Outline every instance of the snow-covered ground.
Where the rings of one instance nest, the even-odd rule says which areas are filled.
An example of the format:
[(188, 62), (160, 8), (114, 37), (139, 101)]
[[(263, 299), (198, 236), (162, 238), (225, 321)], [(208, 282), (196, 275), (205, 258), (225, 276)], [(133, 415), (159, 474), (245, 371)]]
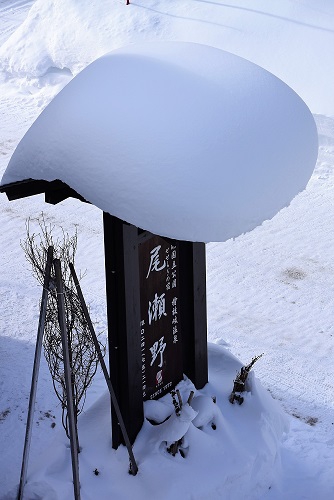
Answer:
[[(157, 462), (167, 470), (161, 477), (153, 462), (159, 455), (139, 438), (137, 452), (144, 465), (141, 479), (128, 477), (122, 465), (127, 464), (126, 454), (107, 451), (107, 421), (96, 441), (100, 445), (82, 466), (88, 498), (103, 498), (108, 494), (120, 498), (158, 498), (159, 480), (164, 486), (165, 498), (208, 498), (329, 499), (334, 494), (334, 341), (333, 336), (334, 286), (333, 235), (334, 195), (334, 3), (330, 0), (243, 0), (235, 1), (165, 0), (137, 1), (128, 6), (117, 0), (8, 0), (0, 2), (0, 174), (4, 171), (17, 144), (44, 107), (74, 75), (95, 58), (112, 49), (136, 41), (163, 39), (201, 42), (230, 51), (260, 65), (282, 79), (301, 96), (314, 114), (319, 134), (319, 154), (316, 168), (306, 190), (272, 220), (233, 241), (207, 244), (209, 341), (225, 347), (246, 364), (255, 354), (266, 353), (254, 367), (257, 378), (287, 412), (291, 430), (284, 435), (280, 454), (281, 466), (265, 462), (273, 457), (266, 447), (268, 432), (275, 431), (275, 446), (279, 440), (280, 426), (270, 419), (280, 411), (268, 401), (267, 411), (270, 416), (266, 433), (254, 443), (259, 459), (252, 472), (239, 478), (239, 470), (247, 466), (239, 461), (228, 475), (227, 459), (213, 465), (209, 453), (203, 462), (209, 472), (200, 474), (191, 452), (183, 463)], [(28, 216), (37, 217), (43, 209), (47, 219), (71, 230), (77, 224), (79, 236), (77, 267), (89, 270), (82, 286), (99, 329), (106, 329), (103, 281), (104, 277), (101, 211), (70, 199), (54, 207), (45, 204), (42, 196), (9, 203), (1, 194), (0, 360), (0, 498), (11, 498), (18, 481), (41, 291), (32, 277), (19, 243), (25, 234), (25, 221)], [(38, 390), (29, 476), (35, 486), (27, 487), (28, 498), (57, 498), (51, 487), (63, 498), (70, 494), (70, 465), (63, 458), (65, 442), (59, 421), (60, 409), (52, 390), (48, 371), (43, 360)], [(206, 390), (215, 392), (224, 420), (225, 434), (219, 433), (229, 444), (228, 450), (249, 449), (256, 416), (247, 422), (239, 443), (231, 443), (232, 430), (229, 405), (222, 402), (228, 391), (226, 378), (222, 377), (222, 387), (218, 387), (214, 374), (222, 362), (229, 366), (232, 375), (239, 363), (214, 345), (211, 350), (211, 386)], [(85, 432), (95, 415), (105, 416), (106, 399), (97, 399), (106, 390), (99, 374), (90, 393), (81, 425), (86, 447), (94, 446)], [(113, 474), (107, 462), (98, 477), (93, 472), (101, 457), (109, 459), (115, 468)], [(258, 382), (254, 381), (253, 397), (266, 398)], [(110, 473), (114, 483), (109, 491), (100, 488)], [(190, 443), (198, 444), (195, 427), (191, 427)], [(214, 483), (223, 470), (229, 482)], [(200, 489), (195, 479), (186, 483), (192, 473), (203, 485)], [(185, 482), (177, 482), (180, 467)], [(55, 448), (55, 435), (63, 448)], [(63, 472), (67, 478), (67, 484), (60, 483)], [(156, 477), (148, 479), (152, 469)], [(244, 406), (233, 409), (247, 411)]]

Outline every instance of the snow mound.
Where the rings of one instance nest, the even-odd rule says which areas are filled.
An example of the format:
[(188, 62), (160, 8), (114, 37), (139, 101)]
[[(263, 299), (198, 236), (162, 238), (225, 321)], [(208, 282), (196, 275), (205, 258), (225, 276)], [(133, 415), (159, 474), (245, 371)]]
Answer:
[(160, 24), (155, 13), (147, 9), (138, 9), (133, 6), (126, 8), (125, 1), (95, 0), (36, 0), (23, 23), (3, 45), (0, 49), (0, 64), (3, 70), (14, 76), (40, 77), (56, 68), (61, 70), (66, 69), (75, 75), (92, 61), (113, 49), (132, 42), (134, 37), (139, 41), (153, 35)]
[(239, 57), (218, 49), (191, 43), (162, 42), (157, 44), (146, 43), (119, 49), (95, 61), (70, 82), (41, 114), (17, 147), (2, 180), (4, 184), (29, 178), (51, 180), (60, 179), (101, 209), (137, 226), (163, 236), (192, 241), (223, 241), (251, 230), (289, 204), (293, 197), (305, 187), (312, 173), (317, 157), (317, 132), (313, 117), (304, 103), (287, 85), (263, 69)]
[[(251, 372), (250, 389), (242, 406), (229, 404), (228, 398), (233, 386), (233, 380), (241, 365), (239, 361), (225, 349), (209, 343), (209, 383), (201, 391), (196, 391), (189, 379), (183, 380), (178, 386), (184, 403), (178, 417), (175, 412), (170, 394), (157, 401), (144, 402), (146, 419), (133, 447), (134, 454), (140, 471), (135, 477), (128, 475), (129, 462), (125, 446), (116, 451), (111, 449), (110, 434), (110, 416), (109, 395), (105, 394), (79, 418), (79, 438), (82, 449), (79, 458), (81, 493), (86, 498), (98, 498), (104, 500), (115, 497), (119, 500), (157, 498), (164, 500), (175, 498), (217, 499), (226, 498), (260, 498), (268, 489), (279, 474), (281, 441), (284, 434), (288, 429), (287, 418), (280, 408)], [(60, 428), (54, 442), (38, 461), (31, 465), (27, 490), (35, 494), (34, 498), (48, 498), (56, 499), (71, 498), (73, 487), (71, 479), (70, 453), (64, 432)], [(182, 440), (179, 449), (174, 456), (167, 451), (170, 445), (177, 440)], [(190, 406), (186, 403), (191, 390), (195, 390), (195, 396)], [(160, 416), (164, 421), (151, 422), (152, 414)], [(168, 409), (167, 420), (163, 408)]]

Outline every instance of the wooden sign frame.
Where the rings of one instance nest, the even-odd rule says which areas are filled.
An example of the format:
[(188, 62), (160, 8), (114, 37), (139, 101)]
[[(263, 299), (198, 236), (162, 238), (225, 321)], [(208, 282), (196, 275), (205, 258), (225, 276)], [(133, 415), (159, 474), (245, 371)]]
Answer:
[[(141, 344), (141, 314), (139, 246), (145, 232), (104, 212), (104, 232), (107, 302), (110, 375), (130, 439), (133, 443), (144, 422), (143, 407), (142, 359)], [(205, 244), (178, 241), (179, 264), (178, 279), (180, 283), (180, 301), (182, 305), (182, 356), (183, 372), (194, 384), (196, 388), (201, 389), (208, 381), (206, 292)], [(112, 417), (112, 446), (116, 448), (123, 442), (121, 433), (114, 414)]]

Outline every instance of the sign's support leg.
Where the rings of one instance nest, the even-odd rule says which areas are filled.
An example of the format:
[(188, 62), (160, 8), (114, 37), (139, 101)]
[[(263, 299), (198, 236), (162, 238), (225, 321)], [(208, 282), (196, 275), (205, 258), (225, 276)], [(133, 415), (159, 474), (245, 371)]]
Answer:
[(183, 346), (187, 346), (183, 359), (184, 372), (194, 384), (197, 389), (202, 389), (208, 380), (207, 327), (206, 294), (206, 274), (205, 251), (205, 243), (180, 242), (180, 278), (182, 286), (182, 299), (183, 309), (186, 315), (187, 321), (183, 322), (182, 331), (182, 336)]
[(196, 388), (201, 389), (208, 381), (208, 358), (207, 335), (207, 321), (206, 298), (206, 254), (205, 243), (192, 243), (193, 288), (193, 301), (194, 335), (193, 340), (195, 353), (194, 364), (194, 370), (193, 381)]
[[(138, 228), (128, 224), (105, 212), (103, 216), (104, 234), (107, 304), (109, 356), (110, 375), (117, 400), (121, 410), (129, 437), (132, 445), (144, 422), (142, 384), (142, 365), (140, 341), (140, 299), (138, 245)], [(112, 445), (116, 450), (123, 442), (123, 436), (112, 404)]]
[(138, 469), (133, 453), (131, 445), (125, 425), (113, 387), (104, 361), (98, 340), (92, 323), (90, 317), (82, 292), (74, 267), (72, 263), (69, 264), (72, 277), (76, 287), (77, 291), (83, 310), (95, 347), (102, 369), (116, 414), (129, 455), (131, 466), (131, 473), (136, 476)]
[(36, 397), (37, 386), (41, 355), (42, 346), (45, 322), (47, 307), (48, 294), (51, 269), (53, 257), (53, 246), (48, 248), (43, 288), (39, 321), (37, 338), (35, 350), (35, 354), (32, 377), (28, 412), (25, 437), (20, 480), (19, 489), (17, 499), (22, 500), (23, 496), (24, 488), (26, 481), (27, 470), (31, 439), (32, 431), (33, 419)]
[(79, 464), (78, 459), (78, 446), (76, 424), (76, 418), (74, 408), (74, 403), (71, 379), (71, 371), (69, 351), (66, 323), (64, 297), (64, 290), (61, 273), (61, 264), (59, 259), (54, 259), (54, 266), (56, 278), (58, 309), (58, 318), (61, 331), (62, 346), (63, 352), (66, 393), (67, 405), (67, 411), (69, 423), (70, 441), (71, 451), (72, 467), (74, 490), (74, 496), (75, 500), (80, 500)]

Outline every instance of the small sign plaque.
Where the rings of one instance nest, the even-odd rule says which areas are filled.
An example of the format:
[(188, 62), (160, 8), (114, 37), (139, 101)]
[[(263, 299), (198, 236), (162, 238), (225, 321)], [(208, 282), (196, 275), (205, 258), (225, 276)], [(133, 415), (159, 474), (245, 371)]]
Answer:
[(177, 241), (169, 240), (145, 232), (140, 239), (139, 244), (140, 293), (141, 319), (140, 329), (141, 345), (142, 377), (143, 399), (157, 399), (171, 390), (183, 377), (183, 373), (181, 325), (181, 310), (179, 274), (179, 245)]

